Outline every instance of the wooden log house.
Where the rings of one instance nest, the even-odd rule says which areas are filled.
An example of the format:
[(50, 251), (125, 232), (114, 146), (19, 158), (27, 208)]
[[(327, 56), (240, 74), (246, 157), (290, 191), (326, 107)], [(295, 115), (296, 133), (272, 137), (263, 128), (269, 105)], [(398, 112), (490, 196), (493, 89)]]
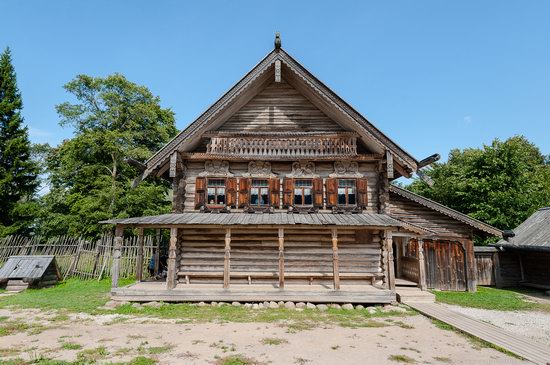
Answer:
[[(391, 185), (391, 181), (400, 177), (409, 177), (435, 159), (416, 160), (310, 73), (281, 47), (277, 36), (274, 49), (215, 103), (145, 163), (139, 180), (152, 176), (170, 179), (173, 187), (173, 213), (164, 215), (110, 220), (102, 223), (116, 224), (116, 246), (112, 270), (114, 299), (140, 301), (248, 301), (285, 300), (319, 302), (394, 303), (396, 283), (405, 282), (425, 288), (475, 290), (475, 271), (472, 240), (474, 234), (501, 234), (495, 228)], [(129, 227), (152, 228), (170, 230), (167, 282), (139, 282), (123, 288), (118, 287), (119, 250), (124, 229)]]

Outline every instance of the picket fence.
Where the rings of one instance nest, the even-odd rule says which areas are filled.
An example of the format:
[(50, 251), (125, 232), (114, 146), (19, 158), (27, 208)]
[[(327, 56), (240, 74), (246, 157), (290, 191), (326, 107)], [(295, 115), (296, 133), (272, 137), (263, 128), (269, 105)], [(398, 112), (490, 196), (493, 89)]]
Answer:
[[(51, 238), (36, 237), (28, 237), (16, 235), (0, 238), (0, 268), (11, 255), (55, 255), (62, 278), (77, 277), (81, 279), (102, 279), (111, 275), (111, 267), (114, 244), (114, 237), (110, 235), (105, 235), (96, 240), (79, 237), (60, 236)], [(120, 278), (130, 278), (135, 277), (137, 264), (138, 250), (138, 236), (129, 236), (124, 238), (121, 251)], [(151, 257), (155, 255), (155, 262), (159, 263), (159, 248), (163, 244), (161, 235), (145, 235), (144, 240), (144, 253), (143, 278), (151, 277), (148, 268)]]

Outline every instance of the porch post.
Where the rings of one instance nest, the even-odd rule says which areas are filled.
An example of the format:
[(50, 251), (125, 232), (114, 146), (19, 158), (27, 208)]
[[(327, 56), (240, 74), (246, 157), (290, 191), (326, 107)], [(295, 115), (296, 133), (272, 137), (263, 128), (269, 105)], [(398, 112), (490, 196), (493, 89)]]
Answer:
[(223, 286), (224, 288), (228, 288), (230, 284), (230, 255), (231, 233), (231, 228), (226, 228), (225, 239), (225, 244), (224, 265), (223, 282)]
[(176, 252), (177, 242), (178, 228), (170, 228), (170, 234), (169, 249), (168, 262), (167, 279), (166, 281), (168, 290), (174, 289), (176, 285)]
[(154, 254), (154, 273), (155, 277), (158, 275), (159, 271), (160, 250), (161, 236), (161, 231), (160, 229), (156, 229), (156, 250)]
[(114, 248), (112, 266), (111, 272), (112, 284), (112, 288), (117, 288), (119, 283), (120, 267), (121, 249), (123, 242), (123, 233), (124, 229), (123, 226), (117, 225), (115, 229)]
[(278, 238), (279, 258), (279, 288), (284, 288), (284, 228), (279, 228), (278, 231)]
[(388, 277), (388, 286), (390, 290), (395, 290), (395, 277), (394, 266), (393, 243), (393, 238), (391, 230), (385, 230), (385, 243), (387, 248), (388, 258), (388, 269), (387, 273)]
[(138, 233), (138, 248), (136, 264), (136, 281), (138, 282), (142, 281), (143, 275), (143, 271), (144, 249), (144, 228), (140, 227)]
[(340, 287), (339, 266), (338, 244), (338, 238), (337, 229), (333, 229), (332, 232), (332, 239), (333, 261), (333, 275), (334, 289), (339, 291)]
[(426, 275), (425, 266), (425, 262), (423, 246), (423, 241), (422, 237), (417, 239), (418, 247), (418, 253), (419, 275), (419, 279), (418, 286), (421, 290), (425, 291), (427, 288)]

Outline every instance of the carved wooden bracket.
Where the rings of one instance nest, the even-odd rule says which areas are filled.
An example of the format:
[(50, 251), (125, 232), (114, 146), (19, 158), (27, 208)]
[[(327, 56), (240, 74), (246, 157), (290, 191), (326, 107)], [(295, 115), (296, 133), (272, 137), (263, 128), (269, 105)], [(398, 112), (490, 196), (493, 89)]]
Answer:
[(205, 162), (205, 171), (199, 173), (199, 176), (215, 176), (232, 177), (233, 175), (229, 170), (229, 162), (225, 160), (209, 160)]
[(334, 172), (329, 175), (330, 178), (342, 177), (359, 178), (365, 176), (359, 172), (359, 167), (357, 162), (353, 161), (335, 161), (334, 164)]

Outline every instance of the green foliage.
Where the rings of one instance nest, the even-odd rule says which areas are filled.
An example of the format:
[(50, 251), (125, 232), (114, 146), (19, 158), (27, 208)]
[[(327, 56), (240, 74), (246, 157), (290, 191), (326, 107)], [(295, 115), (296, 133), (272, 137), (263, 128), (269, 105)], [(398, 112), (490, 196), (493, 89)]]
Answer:
[(37, 209), (37, 205), (32, 200), (34, 194), (38, 185), (37, 177), (38, 169), (31, 157), (31, 145), (29, 141), (27, 128), (23, 124), (21, 112), (23, 106), (21, 95), (17, 87), (16, 74), (12, 64), (10, 48), (6, 48), (0, 57), (0, 203), (0, 237), (5, 235), (28, 232)]
[(457, 149), (451, 150), (447, 163), (436, 163), (427, 174), (435, 181), (432, 188), (420, 180), (416, 180), (407, 188), (421, 195), (441, 203), (475, 218), (501, 229), (513, 229), (539, 208), (550, 204), (550, 158), (541, 154), (540, 150), (523, 136), (516, 136), (503, 141), (496, 139), (490, 145), (486, 145), (481, 148)]
[(160, 99), (152, 94), (147, 88), (128, 81), (119, 73), (103, 78), (80, 75), (65, 85), (65, 89), (76, 98), (76, 103), (65, 102), (57, 106), (61, 125), (74, 128), (75, 136), (51, 150), (46, 159), (49, 174), (50, 192), (43, 197), (39, 232), (48, 236), (59, 234), (82, 235), (99, 235), (102, 228), (96, 222), (110, 218), (159, 214), (169, 211), (170, 204), (167, 200), (167, 183), (159, 181), (144, 181), (137, 188), (131, 189), (131, 182), (140, 173), (125, 161), (126, 157), (144, 161), (164, 145), (176, 132), (173, 111), (160, 107)]

